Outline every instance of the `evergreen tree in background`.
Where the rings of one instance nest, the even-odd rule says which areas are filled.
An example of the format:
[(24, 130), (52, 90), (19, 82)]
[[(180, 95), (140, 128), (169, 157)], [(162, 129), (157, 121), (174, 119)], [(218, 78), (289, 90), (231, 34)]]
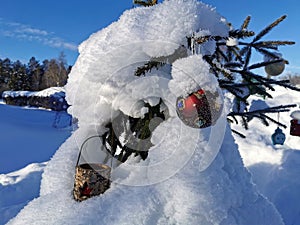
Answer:
[(300, 87), (300, 75), (299, 73), (287, 72), (282, 78), (281, 76), (281, 80), (289, 80), (292, 85), (297, 86), (299, 85)]
[(41, 64), (37, 61), (35, 57), (31, 57), (27, 65), (22, 64), (19, 60), (12, 62), (9, 58), (4, 59), (0, 59), (0, 97), (3, 91), (14, 90), (22, 90), (39, 91), (50, 87), (57, 86), (64, 86), (66, 83), (70, 72), (72, 67), (67, 65), (66, 56), (62, 51), (57, 59), (45, 59)]
[(47, 83), (45, 82), (46, 80), (45, 76), (44, 78), (45, 74), (45, 71), (48, 70), (49, 62), (49, 61), (50, 60), (47, 59), (43, 60), (42, 65), (42, 67), (41, 65), (43, 73), (42, 76), (40, 78), (39, 84), (40, 90), (47, 89), (45, 88), (49, 87)]
[(12, 72), (8, 85), (11, 90), (30, 90), (30, 81), (29, 77), (26, 72), (26, 66), (23, 64), (18, 60), (13, 64)]
[(64, 53), (62, 52), (61, 52), (58, 59), (44, 60), (43, 62), (43, 66), (42, 66), (44, 73), (41, 79), (40, 86), (41, 84), (41, 89), (45, 89), (48, 87), (59, 86), (63, 86), (66, 84), (68, 76), (68, 68), (67, 63), (65, 57), (66, 57)]
[[(254, 118), (259, 118), (267, 127), (270, 122), (285, 127), (287, 127), (266, 114), (289, 111), (295, 104), (285, 105), (267, 108), (260, 110), (251, 111), (248, 102), (248, 98), (253, 95), (257, 95), (263, 98), (273, 98), (269, 91), (275, 91), (274, 85), (282, 86), (293, 90), (300, 91), (300, 89), (294, 86), (287, 80), (275, 80), (264, 74), (258, 74), (254, 71), (259, 68), (265, 68), (271, 65), (275, 65), (279, 64), (283, 66), (289, 62), (281, 57), (278, 51), (278, 46), (293, 45), (293, 41), (265, 41), (261, 39), (287, 17), (282, 16), (257, 34), (247, 28), (251, 18), (247, 17), (239, 29), (234, 29), (231, 24), (227, 24), (231, 27), (228, 37), (214, 36), (209, 35), (200, 37), (191, 36), (187, 38), (187, 42), (185, 48), (196, 55), (201, 46), (210, 41), (215, 42), (216, 46), (215, 52), (210, 55), (204, 55), (203, 58), (210, 66), (210, 70), (218, 79), (219, 85), (224, 92), (231, 93), (234, 97), (234, 105), (232, 110), (227, 116), (228, 121), (234, 123), (241, 123), (244, 128), (248, 130), (248, 123)], [(140, 156), (144, 160), (147, 156), (147, 152), (152, 145), (150, 141), (151, 133), (159, 124), (163, 120), (167, 119), (168, 115), (167, 111), (160, 112), (163, 102), (161, 101), (157, 106), (144, 105), (148, 108), (148, 113), (145, 114), (143, 118), (131, 118), (121, 113), (115, 120), (107, 124), (108, 131), (102, 137), (103, 143), (111, 154), (117, 158), (122, 162), (126, 161), (130, 155)], [(137, 68), (133, 76), (145, 76), (152, 70), (158, 70), (168, 62), (168, 56), (158, 59), (154, 59)], [(263, 55), (263, 60), (258, 63), (251, 64), (251, 58), (254, 50)], [(133, 3), (137, 5), (150, 7), (158, 2), (156, 1), (140, 1), (134, 0)], [(172, 61), (184, 57), (179, 54), (174, 60), (174, 53)], [(232, 131), (242, 137), (246, 136), (234, 130)], [(152, 120), (156, 119), (157, 123), (151, 125)], [(141, 145), (133, 141), (140, 140)], [(141, 149), (136, 149), (136, 146), (141, 146)], [(118, 124), (115, 128), (112, 124)]]
[(56, 59), (52, 59), (46, 64), (44, 73), (42, 79), (42, 85), (43, 89), (44, 89), (48, 87), (55, 86), (59, 86), (59, 66)]
[(65, 56), (64, 52), (61, 52), (58, 58), (58, 63), (57, 61), (59, 68), (59, 72), (58, 76), (59, 80), (59, 85), (57, 86), (63, 86), (67, 83), (68, 75), (68, 67), (66, 59), (66, 54)]
[(42, 78), (43, 72), (42, 66), (39, 63), (35, 58), (36, 57), (32, 57), (29, 61), (28, 66), (27, 64), (28, 72), (27, 71), (29, 78), (30, 76), (31, 86), (30, 84), (31, 88), (32, 91), (36, 91), (41, 90), (40, 87), (40, 83)]
[(12, 72), (12, 67), (10, 59), (7, 58), (3, 60), (0, 60), (0, 93), (2, 93), (4, 91), (9, 89), (8, 83), (9, 83), (10, 76)]

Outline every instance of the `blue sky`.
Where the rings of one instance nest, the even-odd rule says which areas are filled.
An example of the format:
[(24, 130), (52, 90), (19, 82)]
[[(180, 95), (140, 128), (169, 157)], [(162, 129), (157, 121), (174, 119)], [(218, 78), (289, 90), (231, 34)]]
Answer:
[[(65, 53), (69, 64), (74, 64), (78, 55), (77, 46), (95, 32), (117, 20), (123, 11), (132, 7), (132, 0), (123, 0), (119, 1), (113, 0), (73, 0), (69, 1), (53, 0), (45, 0), (41, 1), (31, 0), (10, 0), (1, 2), (0, 13), (0, 58), (8, 57), (13, 60), (20, 60), (26, 64), (32, 55), (42, 62), (45, 59), (56, 58), (62, 50)], [(280, 50), (285, 58), (290, 61), (288, 70), (300, 73), (300, 32), (299, 28), (300, 20), (300, 4), (295, 0), (264, 0), (260, 1), (254, 0), (228, 0), (224, 1), (218, 0), (207, 0), (202, 2), (204, 2), (215, 7), (219, 13), (233, 23), (234, 27), (239, 27), (242, 22), (247, 15), (252, 15), (252, 20), (250, 24), (250, 28), (257, 32), (284, 14), (288, 15), (287, 19), (267, 35), (265, 39), (280, 40), (291, 40), (296, 42), (296, 45), (292, 46), (281, 47)]]

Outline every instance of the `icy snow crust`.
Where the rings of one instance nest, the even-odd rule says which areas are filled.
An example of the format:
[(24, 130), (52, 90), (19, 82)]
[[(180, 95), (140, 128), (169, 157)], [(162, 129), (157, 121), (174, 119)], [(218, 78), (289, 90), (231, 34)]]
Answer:
[(65, 91), (63, 87), (52, 87), (45, 89), (45, 90), (33, 92), (31, 91), (4, 91), (2, 95), (4, 97), (29, 97), (33, 96), (44, 97), (50, 96), (65, 97)]
[[(162, 224), (202, 225), (215, 224), (229, 225), (268, 224), (283, 224), (280, 216), (272, 204), (258, 193), (252, 183), (250, 175), (243, 165), (237, 146), (234, 141), (223, 114), (214, 127), (198, 130), (184, 126), (176, 114), (175, 109), (176, 96), (189, 94), (200, 87), (214, 91), (218, 91), (216, 78), (209, 74), (209, 66), (201, 59), (201, 54), (212, 52), (214, 45), (213, 41), (197, 51), (198, 56), (186, 51), (184, 58), (176, 60), (180, 47), (186, 44), (186, 36), (190, 36), (194, 33), (199, 36), (208, 34), (226, 36), (228, 29), (223, 20), (212, 8), (193, 0), (170, 0), (152, 7), (138, 8), (126, 11), (117, 22), (93, 35), (80, 46), (80, 55), (72, 70), (66, 89), (67, 99), (70, 105), (69, 112), (79, 120), (79, 127), (73, 134), (59, 149), (46, 166), (41, 183), (40, 197), (32, 201), (12, 220), (7, 224), (113, 224)], [(170, 113), (170, 118), (159, 125), (154, 132), (151, 141), (155, 146), (150, 150), (147, 160), (141, 162), (134, 158), (116, 168), (113, 174), (114, 180), (110, 189), (103, 194), (80, 203), (74, 201), (72, 195), (75, 168), (79, 147), (87, 137), (104, 133), (104, 125), (115, 117), (119, 110), (130, 116), (139, 117), (146, 113), (140, 101), (148, 102), (152, 105), (157, 104), (159, 98), (163, 99)], [(133, 75), (136, 68), (151, 60), (160, 59), (174, 65), (167, 65), (159, 70), (154, 70), (145, 77), (138, 77)], [(224, 110), (228, 107), (225, 101)]]
[[(277, 124), (272, 124), (267, 128), (257, 119), (253, 119), (249, 124), (250, 130), (246, 130), (238, 126), (233, 126), (234, 129), (246, 135), (246, 139), (235, 137), (241, 155), (245, 166), (248, 168), (252, 175), (253, 180), (260, 192), (270, 200), (276, 207), (283, 218), (284, 224), (288, 225), (297, 224), (300, 219), (300, 207), (299, 203), (300, 197), (300, 182), (299, 178), (300, 154), (299, 148), (300, 144), (300, 137), (289, 135), (290, 128), (289, 124), (292, 117), (290, 117), (291, 112), (282, 112), (279, 117), (279, 121), (283, 124), (287, 125), (287, 129), (282, 128), (286, 136), (285, 145), (273, 145), (271, 136), (277, 128)], [(275, 86), (275, 90), (273, 96), (276, 101), (272, 99), (267, 99), (263, 102), (259, 96), (252, 96), (248, 99), (251, 106), (252, 110), (276, 106), (280, 104), (284, 105), (290, 102), (296, 103), (300, 106), (300, 96), (298, 92), (287, 89), (283, 87)], [(274, 120), (278, 119), (278, 114), (270, 115)], [(292, 113), (297, 112), (300, 108), (296, 107)]]
[(290, 116), (291, 116), (291, 118), (298, 120), (300, 120), (300, 110), (299, 110), (292, 112)]

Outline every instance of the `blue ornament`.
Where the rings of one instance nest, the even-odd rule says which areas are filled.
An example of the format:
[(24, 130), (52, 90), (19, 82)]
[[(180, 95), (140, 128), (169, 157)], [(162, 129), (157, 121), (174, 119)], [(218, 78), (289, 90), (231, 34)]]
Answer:
[(279, 144), (282, 145), (284, 144), (286, 138), (284, 133), (283, 132), (281, 128), (280, 130), (279, 126), (275, 131), (273, 135), (272, 133), (271, 139), (272, 138), (273, 145)]
[(183, 110), (185, 107), (184, 99), (182, 98), (183, 99), (179, 99), (177, 103), (177, 106), (179, 110)]

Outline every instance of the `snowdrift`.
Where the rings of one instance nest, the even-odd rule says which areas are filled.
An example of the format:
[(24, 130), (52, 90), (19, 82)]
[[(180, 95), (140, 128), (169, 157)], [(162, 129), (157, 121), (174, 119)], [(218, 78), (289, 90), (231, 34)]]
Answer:
[(0, 104), (0, 125), (1, 152), (4, 157), (0, 157), (0, 173), (8, 173), (23, 168), (29, 164), (35, 162), (41, 163), (49, 160), (50, 158), (70, 134), (72, 130), (70, 126), (71, 119), (70, 115), (65, 112), (59, 112), (30, 108), (24, 108), (2, 104)]
[[(245, 140), (235, 135), (235, 139), (239, 147), (239, 151), (242, 157), (244, 163), (251, 173), (253, 181), (257, 186), (258, 190), (274, 204), (282, 216), (285, 225), (290, 225), (299, 223), (300, 219), (299, 215), (300, 209), (299, 203), (300, 199), (299, 193), (300, 181), (296, 178), (300, 176), (299, 167), (300, 153), (299, 149), (300, 143), (300, 137), (289, 135), (290, 129), (290, 121), (292, 118), (289, 114), (296, 114), (292, 112), (299, 111), (299, 107), (287, 112), (280, 113), (279, 118), (280, 122), (288, 126), (286, 129), (282, 128), (286, 136), (286, 140), (284, 145), (272, 145), (271, 136), (277, 127), (274, 123), (267, 127), (263, 125), (256, 118), (249, 123), (250, 129), (246, 131), (240, 126), (232, 125), (233, 128), (245, 134), (247, 137)], [(282, 87), (276, 87), (274, 94), (275, 101), (271, 99), (267, 99), (263, 102), (257, 97), (251, 97), (250, 102), (253, 109), (259, 109), (267, 106), (284, 105), (290, 102), (297, 103), (300, 107), (300, 92), (292, 91)], [(271, 117), (277, 121), (278, 115), (274, 113)]]
[(74, 163), (77, 153), (77, 145), (74, 137), (69, 138), (63, 145), (48, 164), (43, 175), (40, 197), (29, 203), (9, 224), (118, 224), (219, 224), (283, 224), (280, 216), (276, 211), (272, 204), (258, 193), (251, 181), (250, 174), (243, 165), (237, 149), (237, 145), (233, 144), (231, 133), (227, 130), (224, 143), (217, 157), (207, 170), (199, 173), (198, 164), (191, 162), (174, 176), (158, 184), (146, 186), (126, 186), (119, 184), (115, 184), (103, 195), (89, 199), (80, 203), (74, 201), (71, 191), (73, 187)]

